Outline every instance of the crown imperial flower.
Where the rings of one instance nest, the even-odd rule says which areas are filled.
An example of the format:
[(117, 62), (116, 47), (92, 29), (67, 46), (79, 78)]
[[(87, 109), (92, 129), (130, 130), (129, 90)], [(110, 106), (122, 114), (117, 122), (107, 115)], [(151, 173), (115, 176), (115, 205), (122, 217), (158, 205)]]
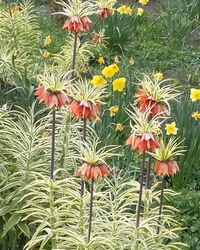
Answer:
[(76, 175), (80, 177), (83, 177), (87, 179), (88, 180), (94, 180), (98, 178), (104, 178), (108, 176), (109, 175), (109, 171), (106, 165), (104, 164), (99, 164), (93, 165), (86, 163), (84, 163), (80, 168), (77, 173)]
[(113, 12), (113, 10), (109, 8), (103, 7), (105, 8), (101, 8), (99, 11), (98, 9), (97, 16), (103, 19), (105, 19), (110, 16), (112, 16)]

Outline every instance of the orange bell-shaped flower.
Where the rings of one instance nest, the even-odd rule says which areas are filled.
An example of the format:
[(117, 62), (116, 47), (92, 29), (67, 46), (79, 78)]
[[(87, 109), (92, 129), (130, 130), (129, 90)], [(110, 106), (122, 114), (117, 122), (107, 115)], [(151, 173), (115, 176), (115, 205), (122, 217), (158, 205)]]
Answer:
[(108, 176), (109, 175), (109, 171), (106, 165), (104, 164), (97, 164), (93, 165), (88, 163), (84, 163), (78, 171), (76, 175), (80, 177), (83, 177), (89, 180), (94, 180), (98, 178), (104, 178)]

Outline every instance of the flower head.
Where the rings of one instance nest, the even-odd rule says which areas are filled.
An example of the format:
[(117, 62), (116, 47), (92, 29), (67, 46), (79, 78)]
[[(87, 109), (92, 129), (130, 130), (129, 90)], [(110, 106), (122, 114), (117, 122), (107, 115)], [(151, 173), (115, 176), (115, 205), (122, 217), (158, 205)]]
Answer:
[(89, 180), (94, 179), (92, 180), (99, 178), (104, 178), (108, 176), (109, 175), (109, 171), (106, 163), (105, 160), (116, 155), (113, 151), (117, 148), (114, 146), (106, 146), (102, 148), (98, 149), (99, 145), (99, 141), (95, 139), (90, 141), (89, 139), (87, 143), (82, 143), (77, 145), (77, 150), (79, 153), (76, 157), (84, 162), (80, 169), (78, 170), (77, 175), (78, 176), (83, 177)]
[(158, 72), (154, 74), (153, 75), (153, 79), (157, 81), (161, 81), (164, 80), (164, 76), (163, 73), (159, 72)]
[(153, 118), (149, 121), (150, 111), (148, 110), (144, 113), (139, 112), (138, 110), (133, 107), (133, 111), (128, 110), (128, 112), (131, 118), (135, 124), (134, 127), (131, 123), (132, 131), (132, 133), (130, 137), (126, 140), (126, 145), (130, 145), (133, 150), (136, 150), (140, 152), (149, 151), (153, 151), (157, 148), (159, 148), (159, 143), (157, 137), (157, 135), (161, 133), (160, 127), (160, 123), (156, 120), (159, 118)]
[(119, 66), (118, 68), (117, 64), (113, 64), (111, 65), (110, 65), (106, 67), (102, 70), (102, 74), (106, 77), (108, 78), (112, 78), (115, 74), (119, 72)]
[(121, 131), (120, 132), (124, 130), (124, 126), (120, 123), (117, 123), (116, 126), (115, 130), (117, 131)]
[(49, 53), (46, 49), (45, 51), (43, 51), (42, 55), (44, 58), (48, 58), (50, 55), (50, 51)]
[(103, 104), (102, 99), (103, 98), (105, 94), (105, 90), (104, 86), (100, 86), (97, 88), (93, 86), (86, 80), (82, 80), (78, 82), (77, 82), (70, 87), (70, 95), (73, 99), (73, 101), (70, 106), (68, 110), (72, 113), (73, 117), (81, 119), (81, 118), (85, 118), (89, 120), (99, 120), (100, 118), (100, 113), (101, 105)]
[(160, 142), (160, 147), (156, 149), (154, 153), (150, 153), (153, 157), (157, 159), (157, 160), (155, 163), (154, 171), (158, 174), (162, 176), (167, 176), (175, 174), (179, 169), (177, 162), (174, 159), (176, 156), (183, 155), (184, 151), (185, 151), (182, 146), (179, 145), (183, 142), (178, 142), (178, 139), (173, 138), (169, 138), (171, 139), (166, 143), (163, 141)]
[(139, 0), (139, 3), (143, 4), (141, 5), (146, 5), (149, 1), (150, 0)]
[(92, 84), (96, 87), (102, 86), (106, 84), (108, 82), (102, 77), (104, 76), (98, 75), (94, 75), (92, 80), (91, 81)]
[(200, 112), (196, 111), (198, 112), (193, 112), (192, 117), (196, 120), (200, 119)]
[(144, 12), (144, 9), (142, 8), (138, 8), (137, 10), (137, 14), (138, 16), (142, 16)]
[(107, 17), (112, 16), (113, 12), (113, 10), (109, 8), (103, 7), (105, 8), (101, 8), (99, 11), (98, 9), (97, 16), (103, 18), (101, 19), (106, 19)]
[(113, 84), (113, 90), (116, 91), (122, 92), (125, 87), (126, 80), (127, 79), (123, 77), (121, 78), (115, 79), (112, 84)]
[(37, 88), (34, 95), (37, 97), (41, 104), (41, 102), (43, 102), (51, 108), (53, 109), (55, 108), (59, 109), (63, 106), (65, 106), (70, 103), (71, 100), (67, 93), (68, 93), (68, 91), (67, 87), (71, 82), (68, 78), (68, 74), (64, 75), (65, 74), (60, 74), (54, 73), (56, 74), (50, 73), (45, 69), (45, 73), (42, 75), (38, 75), (38, 79), (41, 85)]
[(169, 124), (166, 124), (165, 129), (167, 133), (167, 135), (176, 135), (178, 130), (177, 126), (176, 128), (176, 124), (177, 123), (173, 122)]
[(77, 33), (81, 32), (85, 32), (89, 30), (89, 26), (91, 22), (88, 16), (93, 14), (95, 11), (95, 6), (90, 2), (83, 2), (80, 0), (72, 1), (74, 0), (69, 0), (67, 4), (63, 1), (59, 1), (58, 4), (60, 4), (63, 8), (63, 12), (59, 12), (56, 14), (62, 14), (68, 17), (63, 27), (66, 31), (76, 32)]
[(120, 108), (116, 105), (114, 106), (112, 106), (109, 108), (110, 114), (111, 117), (116, 115), (118, 113), (119, 109)]
[(199, 100), (200, 100), (200, 89), (196, 89), (192, 88), (191, 91), (190, 98), (193, 102)]
[(139, 108), (141, 112), (145, 112), (148, 109), (150, 109), (152, 117), (157, 115), (168, 116), (170, 111), (170, 107), (168, 101), (172, 99), (174, 99), (180, 94), (176, 87), (172, 84), (167, 84), (165, 83), (169, 80), (167, 79), (162, 81), (152, 80), (149, 76), (145, 76), (141, 83), (142, 88), (138, 88), (136, 91), (136, 95), (137, 99), (135, 102), (139, 104)]
[(92, 38), (91, 44), (92, 43), (93, 45), (97, 45), (97, 44), (101, 45), (105, 47), (107, 37), (105, 37), (105, 31), (103, 28), (103, 30), (97, 33), (95, 32)]
[(45, 36), (44, 43), (45, 47), (46, 46), (51, 44), (52, 43), (52, 39), (50, 35), (46, 37)]
[(125, 14), (132, 15), (133, 11), (134, 10), (130, 7), (125, 5), (121, 6), (116, 10), (121, 14)]
[(105, 61), (103, 56), (99, 56), (98, 60), (97, 60), (100, 65), (105, 64)]
[(113, 6), (115, 5), (116, 1), (117, 0), (96, 0), (95, 2), (98, 8), (97, 15), (99, 17), (103, 19), (105, 19), (113, 14)]

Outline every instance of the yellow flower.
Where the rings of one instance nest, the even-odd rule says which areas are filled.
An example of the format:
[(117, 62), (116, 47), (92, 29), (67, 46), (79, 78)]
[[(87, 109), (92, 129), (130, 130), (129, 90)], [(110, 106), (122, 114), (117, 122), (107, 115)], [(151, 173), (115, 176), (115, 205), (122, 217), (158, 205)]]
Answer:
[(131, 57), (130, 62), (129, 60), (130, 65), (134, 65), (135, 63), (134, 59)]
[(163, 73), (159, 72), (154, 74), (153, 75), (153, 79), (157, 81), (161, 81), (164, 80), (164, 76)]
[(51, 44), (52, 43), (52, 39), (50, 35), (48, 36), (44, 39), (44, 45), (46, 46)]
[(173, 122), (169, 124), (166, 124), (165, 129), (167, 133), (165, 134), (170, 135), (176, 135), (177, 134), (178, 128), (177, 129), (176, 124), (177, 123)]
[(119, 92), (123, 91), (123, 90), (125, 86), (126, 80), (127, 79), (123, 77), (121, 78), (115, 79), (112, 84), (113, 84), (113, 90), (115, 91), (119, 91)]
[(50, 55), (50, 54), (46, 49), (45, 52), (44, 50), (42, 54), (44, 58), (48, 58)]
[(142, 16), (144, 12), (144, 9), (142, 8), (138, 8), (137, 10), (137, 14), (138, 16)]
[(125, 14), (132, 15), (133, 11), (134, 10), (130, 7), (128, 7), (125, 5), (121, 6), (116, 10), (121, 14)]
[(120, 62), (118, 56), (115, 56), (114, 60), (115, 64), (119, 64)]
[(98, 63), (102, 65), (103, 64), (105, 64), (105, 61), (103, 56), (100, 56), (97, 61), (98, 61)]
[(116, 104), (115, 106), (111, 106), (109, 110), (110, 112), (110, 116), (112, 117), (113, 115), (114, 117), (117, 112), (118, 114), (119, 108)]
[(200, 119), (200, 112), (196, 111), (198, 112), (193, 112), (192, 117), (196, 120)]
[(43, 139), (47, 139), (49, 137), (49, 133), (46, 131), (45, 130), (42, 136)]
[(118, 68), (117, 64), (112, 64), (112, 65), (105, 67), (102, 71), (102, 73), (105, 77), (110, 78), (114, 76), (119, 70), (119, 66)]
[(94, 75), (92, 81), (91, 79), (91, 83), (96, 87), (99, 87), (104, 85), (108, 82), (102, 77), (104, 76), (98, 75)]
[(121, 123), (117, 123), (115, 129), (116, 131), (120, 131), (120, 132), (124, 130), (124, 127)]
[(199, 100), (200, 100), (200, 89), (196, 89), (192, 88), (191, 91), (190, 97), (193, 102)]
[(149, 1), (150, 0), (139, 0), (139, 3), (143, 4), (141, 5), (146, 5)]

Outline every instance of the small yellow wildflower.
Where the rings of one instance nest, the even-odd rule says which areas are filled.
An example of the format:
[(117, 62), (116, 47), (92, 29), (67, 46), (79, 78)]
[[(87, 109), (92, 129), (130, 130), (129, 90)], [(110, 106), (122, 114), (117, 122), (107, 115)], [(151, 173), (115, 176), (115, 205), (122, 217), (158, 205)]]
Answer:
[(121, 78), (115, 79), (112, 84), (113, 84), (113, 90), (116, 91), (122, 92), (125, 87), (126, 80), (127, 79), (123, 77)]
[(44, 50), (42, 54), (44, 58), (48, 58), (50, 55), (50, 54), (46, 49), (45, 52)]
[(117, 112), (118, 114), (119, 108), (116, 104), (115, 106), (111, 106), (109, 110), (110, 111), (110, 115), (111, 117), (116, 115)]
[(142, 8), (138, 8), (137, 10), (137, 14), (138, 16), (142, 16), (144, 12), (144, 9)]
[(146, 5), (149, 1), (150, 0), (139, 0), (139, 3), (143, 4), (141, 5)]
[(124, 127), (121, 123), (117, 123), (115, 129), (116, 131), (120, 131), (120, 132), (124, 130)]
[(133, 9), (132, 8), (125, 5), (121, 6), (116, 10), (121, 14), (125, 14), (132, 15), (133, 11)]
[(42, 136), (43, 139), (45, 139), (49, 138), (49, 133), (46, 131), (45, 130)]
[(200, 112), (196, 111), (198, 112), (193, 112), (192, 117), (196, 120), (200, 119)]
[(131, 59), (129, 61), (130, 65), (134, 65), (135, 63), (134, 59), (131, 57)]
[(91, 79), (91, 83), (96, 87), (99, 87), (104, 85), (108, 82), (102, 77), (104, 76), (98, 75), (94, 75), (92, 81)]
[(120, 62), (118, 56), (115, 56), (114, 60), (115, 64), (119, 64)]
[(108, 78), (112, 78), (119, 70), (119, 66), (118, 68), (117, 64), (113, 64), (111, 65), (106, 67), (102, 70), (102, 74), (106, 77)]
[(161, 81), (164, 80), (164, 76), (163, 73), (159, 72), (158, 72), (154, 74), (153, 75), (153, 79), (157, 81)]
[(166, 124), (165, 129), (167, 133), (165, 134), (170, 135), (176, 135), (177, 134), (178, 128), (177, 129), (176, 124), (177, 123), (173, 122), (169, 124)]
[(98, 62), (100, 65), (105, 64), (105, 61), (103, 56), (100, 56), (97, 61), (98, 61)]
[(48, 36), (44, 39), (44, 45), (46, 46), (51, 44), (52, 43), (52, 39), (50, 35)]
[(200, 100), (200, 89), (196, 89), (192, 88), (191, 91), (190, 97), (193, 102), (199, 100)]

